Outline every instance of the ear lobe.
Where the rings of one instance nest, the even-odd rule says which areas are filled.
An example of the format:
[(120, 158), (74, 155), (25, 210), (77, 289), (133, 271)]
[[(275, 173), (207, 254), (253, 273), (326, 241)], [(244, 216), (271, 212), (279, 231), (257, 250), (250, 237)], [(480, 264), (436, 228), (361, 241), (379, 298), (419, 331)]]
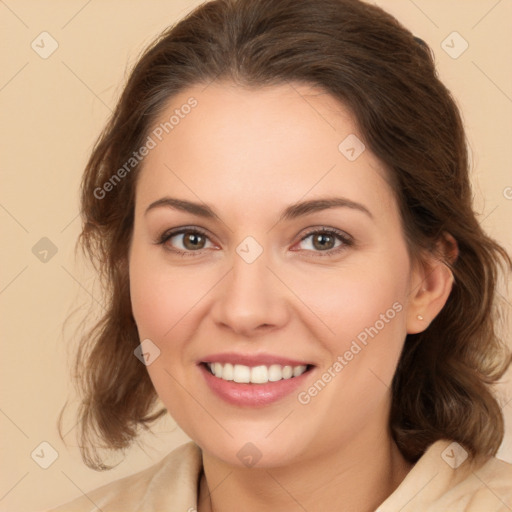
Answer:
[(436, 244), (436, 251), (423, 256), (422, 262), (417, 264), (412, 273), (412, 281), (413, 287), (411, 291), (407, 319), (407, 334), (413, 334), (424, 331), (439, 313), (446, 303), (453, 287), (454, 278), (448, 263), (454, 263), (458, 256), (458, 247), (454, 238), (445, 232)]

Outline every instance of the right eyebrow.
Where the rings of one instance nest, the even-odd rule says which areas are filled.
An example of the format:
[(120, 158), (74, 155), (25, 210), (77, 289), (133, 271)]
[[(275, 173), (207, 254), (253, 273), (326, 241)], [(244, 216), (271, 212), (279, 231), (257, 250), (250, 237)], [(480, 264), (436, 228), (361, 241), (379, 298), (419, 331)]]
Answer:
[(169, 197), (164, 197), (155, 201), (149, 205), (145, 212), (145, 216), (150, 210), (161, 207), (166, 207), (186, 212), (206, 218), (216, 218), (218, 217), (214, 212), (212, 208), (205, 204), (198, 203)]

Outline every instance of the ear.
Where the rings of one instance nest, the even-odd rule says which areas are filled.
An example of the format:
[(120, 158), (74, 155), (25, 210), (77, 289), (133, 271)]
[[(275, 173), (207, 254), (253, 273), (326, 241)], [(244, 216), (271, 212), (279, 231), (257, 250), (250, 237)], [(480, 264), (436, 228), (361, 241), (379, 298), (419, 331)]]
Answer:
[(411, 272), (411, 286), (407, 316), (407, 334), (415, 334), (425, 330), (443, 308), (451, 292), (454, 280), (453, 274), (446, 262), (454, 263), (458, 256), (458, 246), (453, 236), (447, 233), (443, 233), (437, 242), (435, 251), (422, 255), (421, 262), (415, 263)]

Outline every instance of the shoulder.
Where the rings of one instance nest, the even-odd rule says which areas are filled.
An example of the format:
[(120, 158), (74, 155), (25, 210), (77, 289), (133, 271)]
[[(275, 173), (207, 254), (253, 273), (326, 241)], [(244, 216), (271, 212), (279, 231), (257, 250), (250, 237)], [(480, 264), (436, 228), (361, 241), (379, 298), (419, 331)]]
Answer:
[(512, 465), (495, 457), (476, 460), (469, 457), (467, 453), (458, 443), (446, 440), (440, 440), (430, 446), (398, 487), (379, 507), (376, 512), (389, 512), (399, 510), (403, 512), (438, 512), (442, 511), (459, 512), (509, 512), (512, 507)]
[(197, 506), (197, 485), (202, 466), (201, 449), (193, 442), (189, 442), (178, 447), (157, 463), (142, 471), (112, 482), (94, 490), (84, 493), (81, 497), (47, 512), (91, 512), (99, 510), (103, 512), (145, 512), (161, 510), (181, 510), (186, 511)]
[(491, 457), (484, 463), (470, 469), (466, 477), (446, 495), (445, 501), (449, 504), (453, 503), (455, 504), (459, 503), (464, 504), (465, 508), (459, 508), (462, 510), (471, 512), (475, 511), (487, 510), (495, 512), (509, 512), (512, 508), (512, 464), (499, 459), (495, 457)]

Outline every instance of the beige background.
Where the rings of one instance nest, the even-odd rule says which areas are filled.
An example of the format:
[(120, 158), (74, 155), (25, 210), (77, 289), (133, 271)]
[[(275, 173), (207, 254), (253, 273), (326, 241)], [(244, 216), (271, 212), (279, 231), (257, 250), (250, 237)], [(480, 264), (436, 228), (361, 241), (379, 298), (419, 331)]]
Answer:
[[(102, 301), (97, 289), (93, 287), (92, 274), (73, 260), (73, 248), (79, 229), (77, 190), (81, 173), (94, 141), (114, 105), (129, 70), (139, 53), (159, 32), (200, 2), (193, 0), (142, 1), (56, 0), (46, 1), (0, 0), (0, 32), (3, 38), (0, 65), (0, 102), (2, 110), (0, 220), (2, 228), (2, 253), (0, 287), (3, 340), (1, 365), (2, 391), (0, 403), (1, 454), (0, 511), (40, 510), (70, 499), (93, 488), (152, 464), (187, 438), (170, 418), (156, 425), (157, 437), (147, 437), (143, 448), (135, 447), (115, 470), (103, 474), (84, 467), (75, 444), (72, 416), (66, 417), (66, 447), (57, 435), (56, 418), (67, 397), (72, 399), (68, 373), (73, 327), (93, 301)], [(381, 0), (377, 2), (433, 47), (442, 79), (454, 93), (463, 113), (472, 150), (475, 203), (485, 229), (512, 253), (510, 226), (512, 211), (511, 135), (512, 131), (512, 69), (510, 55), (512, 47), (512, 0)], [(503, 409), (507, 418), (507, 436), (498, 455), (512, 462), (512, 401), (511, 383), (504, 385)], [(59, 456), (48, 469), (41, 469), (30, 456), (43, 440), (49, 443)], [(469, 48), (456, 59), (449, 56), (440, 45), (455, 30), (469, 43)], [(58, 49), (45, 60), (30, 47), (34, 39), (43, 52), (40, 34), (45, 30), (58, 42)], [(42, 263), (31, 250), (45, 236), (57, 247), (57, 253)], [(462, 49), (463, 41), (452, 36), (447, 40), (452, 52)], [(63, 329), (64, 321), (75, 308), (78, 312)]]

